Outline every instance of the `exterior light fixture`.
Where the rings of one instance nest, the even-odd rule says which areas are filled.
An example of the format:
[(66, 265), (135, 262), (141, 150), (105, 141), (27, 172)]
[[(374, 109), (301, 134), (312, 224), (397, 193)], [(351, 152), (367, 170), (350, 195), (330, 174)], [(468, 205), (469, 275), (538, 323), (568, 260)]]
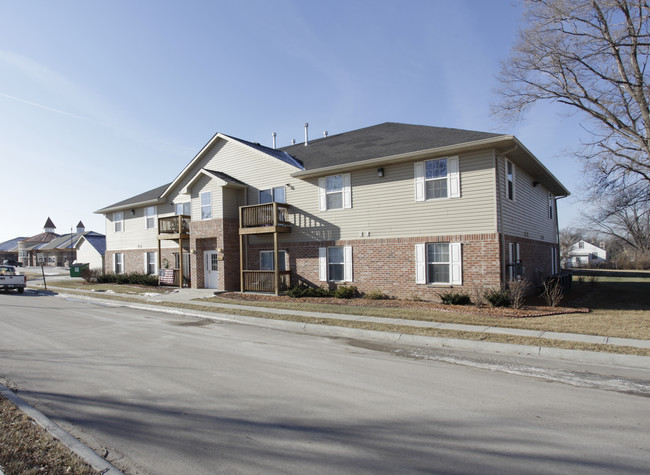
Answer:
[(383, 177), (384, 175), (384, 168), (378, 168), (377, 171), (377, 176), (379, 177)]

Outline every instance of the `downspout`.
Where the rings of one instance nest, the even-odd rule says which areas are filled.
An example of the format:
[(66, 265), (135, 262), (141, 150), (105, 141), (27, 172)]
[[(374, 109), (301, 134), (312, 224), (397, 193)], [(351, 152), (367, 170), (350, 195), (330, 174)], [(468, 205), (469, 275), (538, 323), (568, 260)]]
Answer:
[(556, 263), (558, 274), (562, 273), (561, 272), (561, 257), (560, 253), (561, 253), (559, 246), (560, 241), (559, 220), (559, 216), (557, 203), (558, 199), (566, 198), (568, 195), (564, 195), (560, 196), (554, 196), (555, 212), (556, 236), (557, 241), (556, 242), (557, 248), (557, 252)]

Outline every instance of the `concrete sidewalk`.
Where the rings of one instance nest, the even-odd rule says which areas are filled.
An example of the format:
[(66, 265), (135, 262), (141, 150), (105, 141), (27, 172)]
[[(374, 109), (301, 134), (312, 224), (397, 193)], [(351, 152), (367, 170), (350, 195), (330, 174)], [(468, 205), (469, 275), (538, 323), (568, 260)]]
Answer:
[[(127, 296), (140, 300), (143, 304), (152, 303), (158, 304), (168, 302), (184, 304), (198, 304), (209, 307), (213, 307), (216, 312), (220, 309), (228, 310), (233, 309), (266, 313), (280, 315), (291, 315), (325, 319), (345, 320), (409, 326), (421, 328), (431, 328), (482, 333), (500, 334), (568, 341), (650, 349), (650, 340), (646, 340), (581, 334), (531, 330), (512, 328), (420, 321), (413, 320), (333, 313), (325, 313), (273, 308), (258, 306), (197, 301), (197, 299), (205, 299), (219, 294), (211, 289), (179, 289), (171, 293), (163, 294), (153, 292), (148, 294)], [(121, 295), (118, 294), (78, 290), (74, 291), (82, 292), (90, 297), (101, 299), (103, 295)], [(49, 286), (65, 294), (66, 289)], [(228, 314), (218, 314), (221, 319)]]

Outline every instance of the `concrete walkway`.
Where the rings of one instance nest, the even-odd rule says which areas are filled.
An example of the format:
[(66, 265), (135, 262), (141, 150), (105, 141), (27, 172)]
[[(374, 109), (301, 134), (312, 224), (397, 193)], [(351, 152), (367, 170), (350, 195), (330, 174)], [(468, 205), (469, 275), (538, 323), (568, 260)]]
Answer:
[[(235, 309), (281, 315), (291, 315), (325, 319), (345, 320), (409, 326), (421, 328), (431, 328), (482, 333), (501, 334), (567, 341), (632, 347), (650, 349), (650, 340), (635, 339), (568, 333), (543, 331), (501, 327), (420, 321), (404, 319), (316, 312), (273, 308), (258, 306), (207, 302), (206, 301), (198, 302), (197, 299), (204, 299), (215, 296), (215, 291), (211, 289), (178, 289), (173, 292), (165, 294), (155, 293), (127, 296), (141, 300), (143, 304), (172, 302), (183, 304), (198, 304), (209, 307), (213, 307), (216, 312), (220, 309)], [(78, 290), (94, 298), (101, 298), (106, 293)], [(65, 293), (65, 288), (56, 289), (55, 284), (49, 288)]]

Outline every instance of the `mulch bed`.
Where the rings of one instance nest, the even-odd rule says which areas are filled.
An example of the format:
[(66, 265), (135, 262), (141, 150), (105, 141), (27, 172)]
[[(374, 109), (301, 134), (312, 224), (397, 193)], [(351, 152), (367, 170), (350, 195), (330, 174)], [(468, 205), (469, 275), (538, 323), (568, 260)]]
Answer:
[(529, 318), (571, 313), (589, 313), (589, 308), (561, 307), (552, 307), (536, 305), (526, 305), (519, 309), (500, 307), (492, 307), (488, 306), (480, 307), (473, 305), (462, 306), (456, 305), (445, 305), (437, 302), (425, 301), (391, 299), (381, 300), (373, 300), (360, 298), (346, 299), (341, 299), (330, 297), (308, 298), (293, 298), (285, 295), (277, 296), (273, 295), (230, 292), (225, 292), (217, 296), (239, 301), (262, 302), (281, 302), (322, 304), (336, 306), (350, 306), (384, 308), (401, 308), (430, 309), (438, 311), (480, 315), (513, 318)]

